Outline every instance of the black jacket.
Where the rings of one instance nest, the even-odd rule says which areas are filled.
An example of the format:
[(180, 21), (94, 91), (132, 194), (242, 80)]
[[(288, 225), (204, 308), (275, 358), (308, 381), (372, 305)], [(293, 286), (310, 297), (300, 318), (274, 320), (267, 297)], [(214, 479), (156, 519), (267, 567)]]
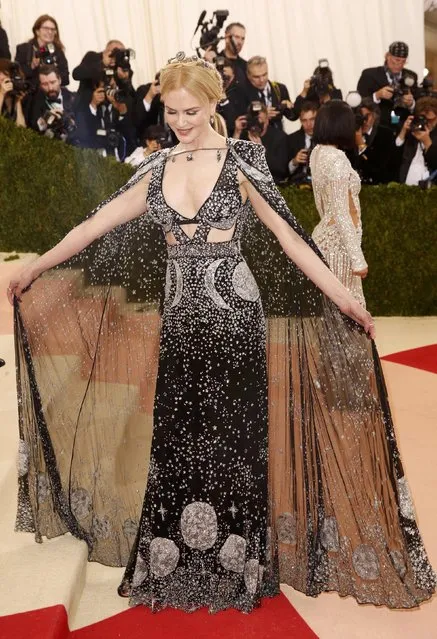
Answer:
[[(289, 175), (288, 170), (288, 164), (290, 159), (288, 149), (287, 138), (287, 134), (281, 129), (269, 126), (265, 134), (261, 137), (261, 141), (266, 151), (266, 161), (275, 183), (282, 183), (286, 181)], [(249, 140), (247, 131), (242, 132), (241, 139)]]
[[(370, 68), (364, 69), (358, 82), (357, 90), (362, 97), (372, 97), (374, 93), (383, 87), (390, 84), (384, 66)], [(385, 126), (389, 126), (393, 129), (398, 129), (399, 127), (391, 123), (391, 113), (394, 108), (394, 99), (387, 100), (383, 99), (379, 104), (381, 115), (380, 123)], [(402, 78), (407, 74), (414, 76), (414, 85), (411, 90), (413, 96), (416, 96), (417, 90), (417, 74), (407, 69), (403, 69), (402, 74)], [(402, 123), (410, 114), (409, 110), (402, 107), (398, 107), (396, 111), (400, 118)]]
[[(29, 41), (18, 45), (17, 46), (15, 59), (19, 64), (27, 79), (35, 89), (38, 85), (38, 74), (39, 66), (32, 70), (31, 64), (34, 53), (38, 48), (38, 44), (36, 38)], [(57, 47), (55, 49), (55, 55), (57, 60), (57, 64), (61, 77), (61, 83), (64, 87), (69, 84), (69, 73), (68, 62), (63, 50)]]
[(159, 94), (154, 97), (151, 104), (150, 110), (146, 111), (144, 104), (144, 99), (151, 85), (150, 81), (149, 83), (139, 86), (136, 92), (136, 96), (133, 106), (132, 118), (138, 140), (142, 143), (145, 131), (149, 126), (159, 124), (164, 126), (164, 111), (162, 102)]
[(5, 30), (0, 26), (0, 58), (12, 59), (11, 58), (7, 34)]
[[(282, 101), (285, 100), (291, 101), (287, 87), (281, 83), (270, 81), (271, 99), (272, 107), (278, 108)], [(248, 82), (245, 88), (246, 104), (246, 110), (252, 101), (258, 101), (265, 102), (265, 97), (263, 91), (261, 91)], [(290, 109), (286, 108), (283, 112), (284, 117), (292, 121), (298, 118), (294, 108)], [(282, 114), (270, 120), (270, 125), (282, 129)]]
[(373, 127), (370, 137), (366, 137), (367, 148), (358, 156), (357, 168), (363, 183), (372, 184), (382, 184), (397, 180), (399, 172), (401, 153), (395, 143), (395, 137), (392, 130), (382, 125), (378, 125)]
[[(38, 132), (40, 132), (37, 122), (40, 117), (42, 117), (49, 107), (46, 100), (46, 94), (39, 89), (32, 97), (29, 108), (27, 124), (31, 128)], [(63, 108), (64, 112), (72, 114), (74, 109), (74, 103), (75, 95), (63, 86), (61, 89), (63, 104)]]
[(117, 147), (120, 157), (122, 160), (133, 151), (136, 145), (134, 131), (129, 113), (121, 117), (116, 109), (112, 108), (106, 124), (102, 120), (102, 112), (99, 108), (95, 116), (91, 111), (89, 105), (82, 100), (78, 104), (75, 111), (76, 129), (74, 134), (75, 140), (75, 144), (83, 148), (101, 149), (105, 148), (110, 155), (114, 153), (108, 149), (108, 135), (100, 135), (99, 132), (110, 127), (115, 129), (124, 139), (119, 141)]
[[(415, 156), (419, 142), (412, 134), (408, 134), (403, 147), (402, 161), (400, 170), (399, 179), (400, 183), (405, 183), (410, 166)], [(437, 169), (437, 126), (431, 131), (430, 135), (432, 143), (428, 150), (424, 154), (425, 162), (430, 172), (431, 173)]]
[[(300, 150), (305, 149), (305, 133), (303, 127), (297, 131), (291, 134), (287, 135), (287, 140), (289, 160), (291, 161), (297, 154)], [(304, 165), (299, 165), (291, 175), (290, 180), (291, 183), (301, 183), (306, 179), (305, 170), (309, 167)]]

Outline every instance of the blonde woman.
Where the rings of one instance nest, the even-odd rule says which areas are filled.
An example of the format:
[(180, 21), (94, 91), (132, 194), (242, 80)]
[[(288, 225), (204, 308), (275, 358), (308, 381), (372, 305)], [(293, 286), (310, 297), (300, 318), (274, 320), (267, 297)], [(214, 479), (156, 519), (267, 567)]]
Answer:
[[(126, 568), (119, 594), (157, 611), (168, 606), (190, 611), (206, 605), (212, 613), (229, 607), (250, 613), (264, 597), (278, 594), (281, 580), (312, 596), (332, 589), (361, 601), (409, 608), (430, 597), (436, 584), (417, 528), (396, 444), (375, 345), (372, 317), (328, 269), (315, 246), (294, 219), (272, 181), (261, 144), (223, 138), (215, 131), (215, 107), (222, 97), (222, 80), (212, 64), (180, 54), (161, 71), (161, 91), (167, 123), (180, 141), (175, 147), (152, 154), (124, 187), (96, 209), (92, 215), (9, 284), (9, 299), (15, 306), (20, 412), (21, 453), (18, 528), (52, 536), (68, 531), (87, 542), (91, 559)], [(160, 243), (166, 250), (164, 300), (155, 290), (161, 276)], [(278, 240), (283, 252), (260, 227), (254, 234), (254, 213)], [(263, 299), (243, 252), (259, 274)], [(142, 509), (140, 499), (147, 470), (147, 484)]]

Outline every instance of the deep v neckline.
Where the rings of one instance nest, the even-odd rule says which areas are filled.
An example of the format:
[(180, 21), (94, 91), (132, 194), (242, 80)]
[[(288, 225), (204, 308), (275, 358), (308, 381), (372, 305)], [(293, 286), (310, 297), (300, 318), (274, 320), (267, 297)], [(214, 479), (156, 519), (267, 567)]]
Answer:
[[(163, 163), (163, 167), (161, 172), (160, 181), (160, 188), (162, 199), (166, 207), (171, 211), (177, 215), (184, 220), (187, 220), (194, 223), (197, 223), (197, 220), (196, 220), (202, 211), (209, 202), (215, 193), (216, 190), (223, 175), (228, 159), (229, 154), (230, 152), (228, 142), (226, 139), (227, 146), (220, 149), (226, 151), (226, 155), (220, 171), (218, 176), (210, 193), (208, 196), (199, 208), (193, 217), (189, 217), (184, 215), (169, 205), (164, 194), (163, 187), (164, 171), (165, 173), (166, 162)], [(170, 158), (167, 156), (167, 160)]]

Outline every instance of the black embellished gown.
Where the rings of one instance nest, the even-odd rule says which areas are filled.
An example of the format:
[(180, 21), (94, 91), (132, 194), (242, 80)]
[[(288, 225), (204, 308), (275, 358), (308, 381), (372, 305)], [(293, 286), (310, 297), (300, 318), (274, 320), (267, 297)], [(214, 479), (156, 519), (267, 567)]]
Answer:
[[(126, 568), (121, 586), (133, 605), (144, 604), (156, 611), (168, 606), (190, 611), (206, 605), (212, 612), (232, 607), (249, 613), (266, 596), (277, 594), (282, 581), (312, 597), (330, 589), (359, 601), (396, 608), (413, 608), (432, 596), (437, 580), (426, 554), (398, 450), (381, 367), (375, 345), (286, 256), (272, 235), (257, 221), (250, 201), (242, 202), (237, 175), (239, 170), (258, 192), (265, 216), (278, 217), (322, 259), (319, 250), (294, 218), (272, 180), (261, 145), (228, 139), (221, 153), (221, 171), (211, 193), (191, 220), (170, 207), (163, 196), (162, 181), (170, 151), (156, 152), (143, 163), (129, 182), (106, 201), (117, 199), (149, 173), (148, 212), (102, 237), (73, 259), (39, 278), (15, 309), (15, 320), (21, 461), (16, 529), (35, 532), (37, 541), (68, 532), (87, 542), (90, 560)], [(227, 234), (224, 242), (207, 241), (217, 229)], [(163, 235), (175, 237), (176, 245), (166, 246)], [(192, 162), (202, 162), (200, 151)]]
[[(241, 253), (240, 242), (248, 210), (241, 200), (237, 176), (237, 164), (226, 150), (222, 168), (213, 190), (194, 218), (185, 218), (165, 203), (162, 186), (165, 163), (153, 169), (148, 191), (149, 215), (177, 240), (177, 245), (169, 246), (154, 414), (154, 430), (147, 487), (138, 535), (125, 575), (125, 582), (132, 584), (131, 598), (134, 603), (145, 603), (155, 608), (168, 604), (186, 609), (207, 605), (213, 610), (234, 606), (249, 611), (264, 591), (278, 592), (278, 578), (262, 579), (265, 566), (267, 530), (267, 388), (265, 342), (265, 321), (258, 287)], [(234, 229), (232, 241), (208, 243), (210, 228)], [(194, 235), (185, 232), (196, 223)], [(201, 152), (195, 161), (202, 162)]]

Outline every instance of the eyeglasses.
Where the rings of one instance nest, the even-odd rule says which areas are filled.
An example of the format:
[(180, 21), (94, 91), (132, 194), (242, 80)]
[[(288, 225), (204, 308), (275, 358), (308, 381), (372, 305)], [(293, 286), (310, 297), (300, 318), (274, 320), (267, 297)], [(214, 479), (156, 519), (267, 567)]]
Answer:
[(56, 32), (57, 30), (58, 29), (46, 26), (41, 26), (40, 28), (43, 30), (52, 32)]

